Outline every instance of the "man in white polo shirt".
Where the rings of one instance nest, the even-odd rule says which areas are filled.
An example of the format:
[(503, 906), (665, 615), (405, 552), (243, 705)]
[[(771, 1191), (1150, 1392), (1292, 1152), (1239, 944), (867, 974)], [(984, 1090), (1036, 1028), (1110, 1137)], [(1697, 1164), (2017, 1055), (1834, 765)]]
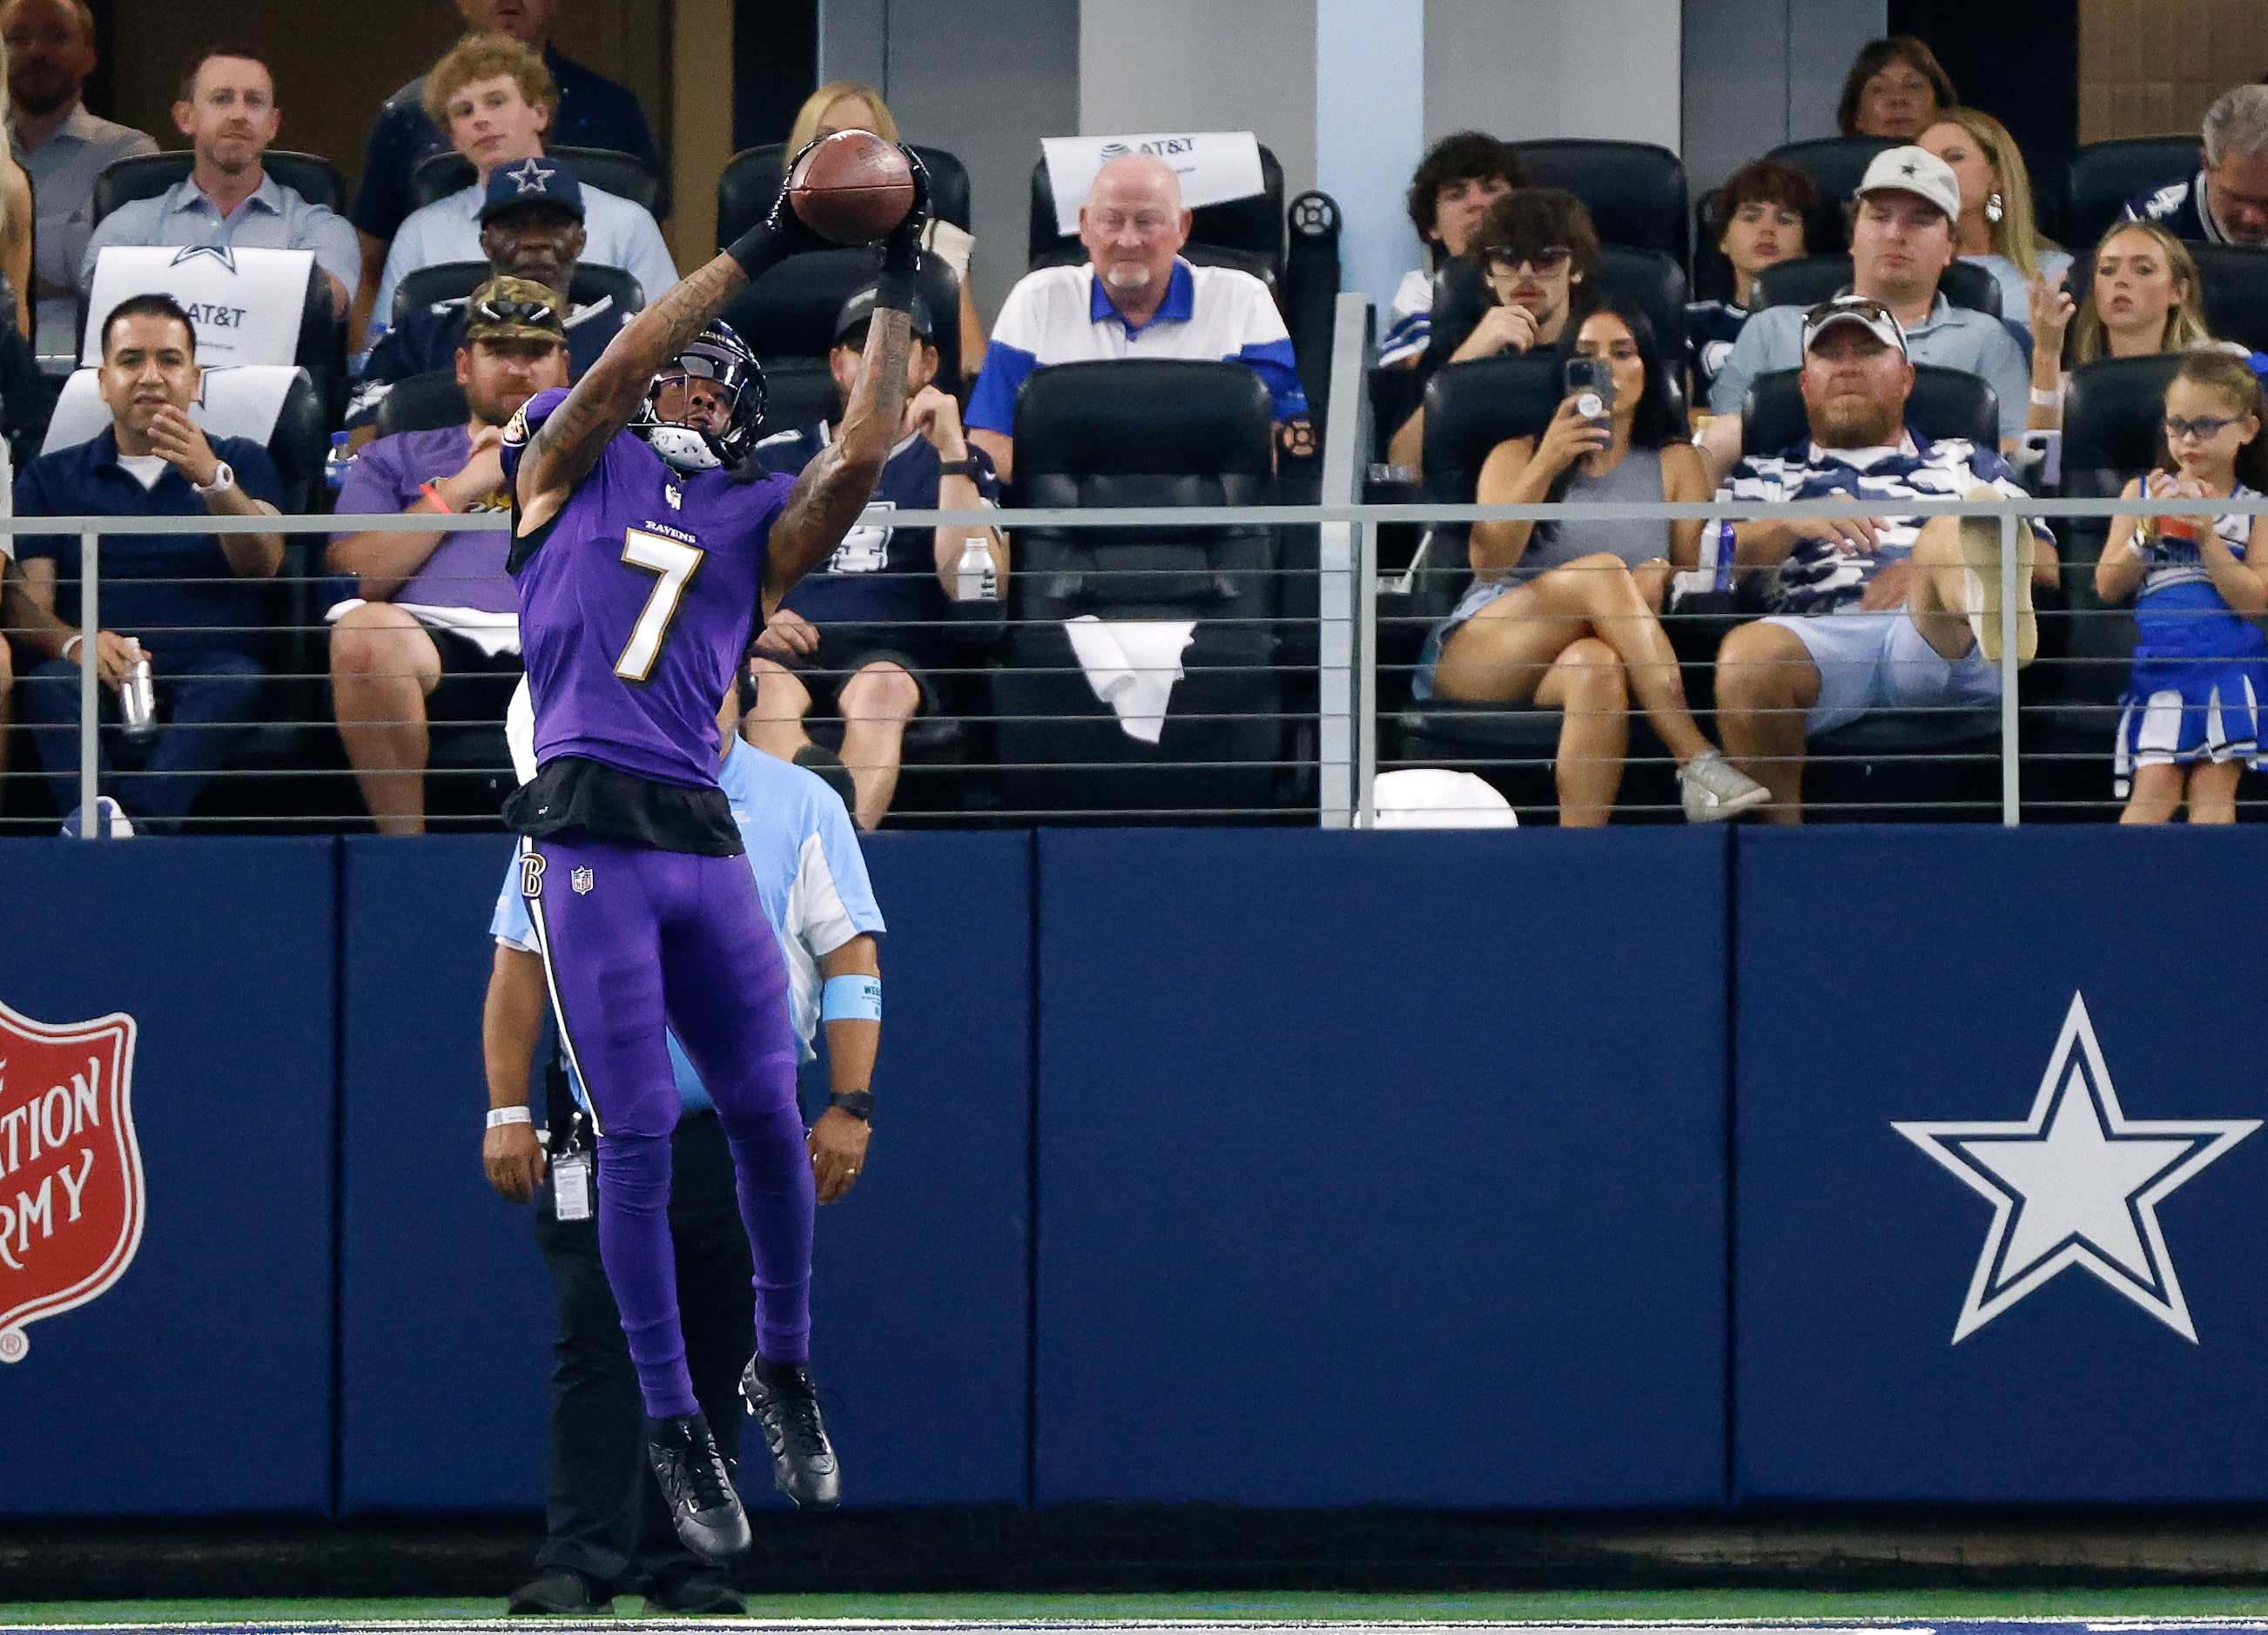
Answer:
[(1073, 362), (1138, 357), (1236, 361), (1250, 365), (1267, 385), (1279, 426), (1308, 413), (1287, 331), (1265, 284), (1249, 274), (1230, 269), (1195, 266), (1179, 256), (1192, 225), (1174, 170), (1156, 157), (1132, 152), (1103, 165), (1079, 213), (1080, 238), (1091, 258), (1086, 266), (1041, 268), (1017, 283), (1000, 312), (965, 419), (968, 439), (985, 451), (1003, 478), (1012, 475), (1014, 410), (1018, 391), (1035, 367)]

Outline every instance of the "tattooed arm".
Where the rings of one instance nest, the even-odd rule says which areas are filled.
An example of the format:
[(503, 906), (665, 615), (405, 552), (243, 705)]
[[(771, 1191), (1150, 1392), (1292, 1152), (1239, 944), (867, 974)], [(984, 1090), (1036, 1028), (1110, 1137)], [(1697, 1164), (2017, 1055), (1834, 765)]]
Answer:
[(901, 434), (907, 394), (907, 364), (912, 341), (909, 313), (877, 306), (870, 327), (866, 347), (836, 434), (799, 475), (784, 508), (770, 531), (762, 586), (762, 611), (769, 619), (786, 593), (836, 550), (868, 502), (889, 453)]

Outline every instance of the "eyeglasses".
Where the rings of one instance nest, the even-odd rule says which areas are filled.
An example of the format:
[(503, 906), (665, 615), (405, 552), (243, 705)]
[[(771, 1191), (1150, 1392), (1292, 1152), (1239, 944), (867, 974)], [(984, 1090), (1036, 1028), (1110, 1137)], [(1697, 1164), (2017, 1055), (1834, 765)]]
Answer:
[(1531, 271), (1549, 274), (1572, 261), (1572, 250), (1567, 246), (1548, 246), (1528, 252), (1506, 246), (1490, 247), (1486, 253), (1487, 260), (1495, 267), (1508, 272)]
[(2227, 428), (2238, 423), (2242, 416), (2203, 416), (2186, 418), (2169, 414), (2163, 417), (2162, 426), (2169, 443), (2190, 439), (2204, 442), (2211, 440)]
[(561, 328), (563, 320), (556, 305), (512, 298), (483, 299), (474, 307), (474, 315), (477, 320), (485, 324), (504, 325), (520, 325), (549, 329)]

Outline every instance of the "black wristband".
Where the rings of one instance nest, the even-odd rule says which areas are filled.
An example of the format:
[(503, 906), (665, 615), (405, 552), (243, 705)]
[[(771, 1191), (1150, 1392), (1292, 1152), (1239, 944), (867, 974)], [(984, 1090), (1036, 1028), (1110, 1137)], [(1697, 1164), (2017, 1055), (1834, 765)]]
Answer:
[(976, 468), (973, 458), (964, 457), (956, 460), (939, 461), (939, 476), (975, 476)]
[(761, 220), (725, 248), (725, 254), (731, 256), (751, 282), (791, 252), (781, 241), (783, 235), (767, 220)]
[(865, 1090), (831, 1094), (828, 1101), (828, 1108), (840, 1110), (862, 1122), (871, 1122), (873, 1099), (872, 1093)]
[(874, 306), (876, 310), (888, 310), (910, 314), (917, 291), (917, 280), (909, 270), (893, 269), (886, 266), (878, 279)]

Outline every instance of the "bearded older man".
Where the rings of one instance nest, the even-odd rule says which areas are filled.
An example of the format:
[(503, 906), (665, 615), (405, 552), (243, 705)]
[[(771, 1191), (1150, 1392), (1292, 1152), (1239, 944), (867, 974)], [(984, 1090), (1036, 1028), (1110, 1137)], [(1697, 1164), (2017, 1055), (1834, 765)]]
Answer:
[[(1886, 515), (1853, 519), (1778, 519), (1742, 523), (1732, 531), (1735, 563), (1771, 571), (1767, 598), (1774, 615), (1732, 631), (1719, 646), (1716, 675), (1719, 725), (1727, 757), (1772, 792), (1770, 821), (1800, 823), (1806, 740), (1881, 710), (1997, 703), (2001, 692), (2000, 525), (1996, 519), (1896, 515), (1896, 500), (2023, 497), (1999, 454), (1963, 439), (1926, 440), (1904, 423), (1914, 376), (1903, 327), (1884, 304), (1846, 295), (1809, 310), (1803, 321), (1800, 387), (1809, 426), (1808, 441), (1775, 456), (1743, 459), (1719, 497), (1764, 502), (1846, 498), (1885, 501)], [(2037, 522), (2017, 531), (2017, 664), (2029, 664), (2037, 644), (2032, 588), (2055, 586), (2058, 569), (2051, 536)]]
[(1012, 475), (1014, 413), (1017, 393), (1034, 368), (1063, 363), (1130, 357), (1223, 360), (1249, 365), (1268, 386), (1278, 426), (1302, 418), (1308, 413), (1287, 331), (1264, 283), (1241, 270), (1193, 265), (1181, 255), (1193, 221), (1173, 168), (1152, 155), (1135, 153), (1114, 158), (1102, 166), (1079, 213), (1080, 237), (1090, 259), (1083, 265), (1039, 269), (1016, 284), (1002, 309), (965, 417), (969, 440), (987, 453), (1003, 479)]

